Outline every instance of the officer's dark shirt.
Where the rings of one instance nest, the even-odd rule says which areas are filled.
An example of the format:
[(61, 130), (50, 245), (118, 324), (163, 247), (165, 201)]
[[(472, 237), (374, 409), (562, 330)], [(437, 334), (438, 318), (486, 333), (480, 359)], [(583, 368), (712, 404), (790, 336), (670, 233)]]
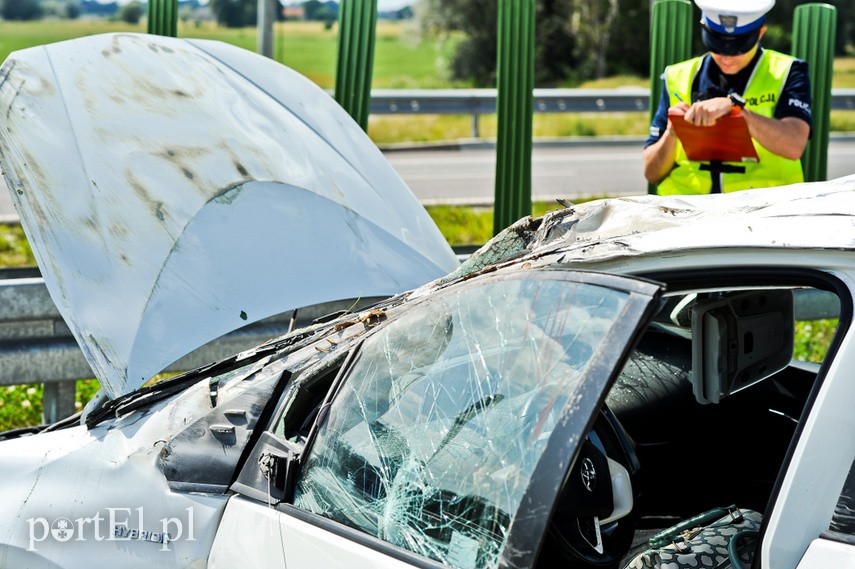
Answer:
[[(728, 95), (732, 92), (742, 95), (745, 91), (749, 79), (762, 52), (762, 46), (750, 64), (743, 70), (733, 75), (727, 75), (723, 73), (709, 54), (705, 55), (700, 69), (692, 83), (692, 102)], [(812, 126), (810, 85), (806, 61), (794, 60), (774, 112), (774, 118), (794, 117), (804, 120), (808, 125)], [(645, 147), (657, 142), (667, 126), (667, 112), (671, 105), (669, 95), (663, 73), (663, 91), (658, 108), (651, 125), (649, 138), (645, 141)]]

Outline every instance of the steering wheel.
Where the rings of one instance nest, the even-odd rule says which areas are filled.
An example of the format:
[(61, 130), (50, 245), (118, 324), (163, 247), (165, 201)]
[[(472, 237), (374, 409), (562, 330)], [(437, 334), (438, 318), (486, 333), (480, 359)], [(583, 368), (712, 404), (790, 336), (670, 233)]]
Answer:
[(610, 569), (618, 566), (631, 547), (634, 531), (632, 511), (634, 496), (631, 478), (638, 469), (638, 463), (628, 437), (611, 411), (604, 407), (584, 442), (579, 455), (561, 490), (538, 561), (538, 567), (568, 566), (589, 569)]

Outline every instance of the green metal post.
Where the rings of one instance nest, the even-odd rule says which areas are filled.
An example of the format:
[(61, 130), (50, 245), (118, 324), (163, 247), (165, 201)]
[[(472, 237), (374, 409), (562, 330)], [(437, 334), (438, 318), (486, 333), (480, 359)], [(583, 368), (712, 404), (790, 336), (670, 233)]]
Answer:
[(497, 146), (494, 215), (494, 235), (518, 219), (531, 213), (531, 169), (534, 62), (535, 0), (498, 0), (497, 93)]
[(367, 130), (370, 107), (370, 95), (373, 67), (377, 14), (377, 0), (342, 0), (339, 10), (339, 30), (335, 93), (335, 99), (353, 118), (363, 130)]
[[(650, 112), (649, 117), (651, 121), (658, 106), (662, 91), (662, 81), (661, 76), (666, 66), (675, 63), (691, 58), (692, 40), (692, 3), (687, 0), (658, 0), (652, 5), (651, 12), (650, 57)], [(656, 186), (648, 185), (648, 193), (656, 193)]]
[(829, 140), (832, 78), (837, 16), (836, 8), (829, 4), (802, 4), (795, 9), (792, 54), (808, 62), (811, 83), (813, 131), (802, 158), (802, 164), (806, 181), (824, 181), (827, 177), (827, 155)]
[(173, 37), (177, 37), (178, 5), (178, 0), (149, 0), (147, 11), (147, 30), (149, 34), (153, 34)]

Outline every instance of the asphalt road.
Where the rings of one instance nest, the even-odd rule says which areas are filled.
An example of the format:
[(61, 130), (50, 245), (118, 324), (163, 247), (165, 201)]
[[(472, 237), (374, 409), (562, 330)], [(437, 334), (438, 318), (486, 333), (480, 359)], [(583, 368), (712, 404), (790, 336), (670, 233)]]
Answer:
[[(621, 142), (614, 144), (565, 144), (558, 146), (536, 146), (533, 153), (532, 166), (532, 194), (535, 201), (550, 201), (556, 198), (574, 199), (579, 197), (631, 195), (647, 193), (647, 184), (642, 175), (641, 142)], [(491, 148), (461, 150), (414, 150), (386, 152), (387, 158), (423, 204), (461, 203), (491, 204), (493, 200), (495, 173), (495, 150)], [(829, 147), (828, 166), (828, 179), (855, 174), (855, 137), (833, 139)]]
[[(534, 148), (532, 159), (532, 191), (535, 201), (550, 201), (556, 198), (572, 199), (583, 196), (625, 195), (646, 193), (647, 186), (642, 174), (641, 143), (636, 141), (608, 144), (581, 144), (539, 145)], [(412, 150), (387, 152), (386, 157), (423, 204), (491, 204), (493, 200), (496, 162), (495, 150), (491, 148), (467, 148), (462, 150)]]
[[(625, 141), (606, 143), (600, 142), (577, 144), (562, 143), (557, 145), (541, 144), (534, 147), (532, 166), (534, 200), (550, 201), (556, 198), (574, 199), (587, 196), (644, 194), (647, 188), (641, 173), (641, 143), (637, 141)], [(423, 204), (492, 204), (495, 173), (495, 149), (488, 147), (465, 147), (461, 149), (399, 150), (387, 151), (385, 155)], [(835, 138), (830, 144), (828, 175), (829, 179), (855, 173), (855, 137)], [(8, 191), (0, 186), (0, 222), (16, 218)]]

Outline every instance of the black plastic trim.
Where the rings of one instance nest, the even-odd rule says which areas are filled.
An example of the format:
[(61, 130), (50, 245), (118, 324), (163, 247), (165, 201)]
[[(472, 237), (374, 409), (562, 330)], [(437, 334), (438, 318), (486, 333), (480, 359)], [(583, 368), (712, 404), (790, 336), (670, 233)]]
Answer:
[[(499, 568), (508, 569), (533, 567), (539, 556), (549, 521), (557, 504), (560, 489), (569, 475), (582, 447), (579, 443), (592, 428), (604, 403), (609, 386), (613, 384), (632, 350), (640, 338), (641, 332), (658, 310), (662, 286), (636, 281), (640, 289), (630, 293), (630, 299), (619, 319), (603, 341), (603, 345), (620, 347), (622, 352), (617, 353), (600, 350), (585, 371), (574, 398), (561, 410), (561, 416), (538, 463), (508, 532), (508, 539), (499, 561)], [(529, 513), (520, 516), (524, 510)]]
[(194, 493), (217, 494), (225, 494), (229, 487), (227, 485), (217, 484), (209, 484), (203, 483), (167, 481), (171, 491), (181, 493)]
[(269, 425), (271, 417), (275, 411), (287, 385), (289, 384), (294, 374), (288, 370), (284, 370), (277, 382), (266, 405), (256, 420), (255, 427), (241, 453), (233, 471), (229, 485), (234, 484), (243, 468), (247, 459), (255, 448), (264, 429), (261, 427)]
[[(308, 456), (313, 446), (320, 428), (326, 419), (330, 407), (340, 392), (351, 369), (359, 357), (365, 338), (363, 337), (355, 344), (342, 363), (334, 379), (326, 396), (320, 406), (318, 413), (306, 439), (302, 453), (294, 458), (295, 464), (293, 465), (295, 474), (292, 480), (293, 485), (297, 482), (303, 463), (303, 457)], [(294, 488), (286, 488), (286, 495), (293, 496)]]
[(845, 544), (855, 546), (855, 536), (843, 533), (828, 530), (820, 533), (819, 537), (827, 540)]
[[(258, 421), (251, 441), (247, 444), (236, 468), (234, 478), (230, 486), (231, 490), (246, 497), (264, 502), (273, 500), (275, 504), (292, 499), (297, 474), (302, 464), (302, 457), (306, 455), (314, 439), (323, 414), (319, 412), (310, 431), (306, 442), (301, 449), (276, 435), (273, 430), (285, 410), (285, 388), (299, 381), (305, 370), (293, 374), (289, 372), (289, 381), (281, 381), (270, 398), (270, 403)], [(267, 483), (254, 472), (243, 472), (248, 468), (257, 468), (252, 464), (246, 464), (250, 458), (265, 450), (280, 451), (289, 473), (283, 488), (268, 488)], [(351, 366), (362, 343), (361, 338), (348, 352), (340, 356), (342, 360), (328, 393), (320, 407), (328, 406), (334, 393), (339, 390), (346, 372)], [(268, 495), (275, 490), (276, 496)]]

